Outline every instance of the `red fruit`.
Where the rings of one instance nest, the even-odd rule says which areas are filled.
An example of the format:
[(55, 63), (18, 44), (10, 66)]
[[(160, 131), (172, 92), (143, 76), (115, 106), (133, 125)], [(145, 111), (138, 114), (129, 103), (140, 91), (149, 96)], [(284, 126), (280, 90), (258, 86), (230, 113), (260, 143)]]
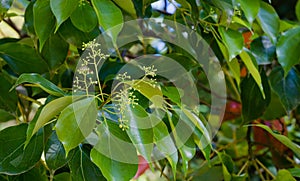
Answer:
[(251, 41), (252, 33), (250, 31), (246, 31), (248, 32), (245, 32), (242, 34), (244, 39), (245, 46), (248, 48), (250, 48), (250, 43), (251, 45), (252, 39)]
[(148, 169), (149, 169), (149, 165), (147, 161), (140, 155), (138, 157), (139, 162), (138, 163), (138, 169), (136, 175), (135, 174), (134, 179), (136, 179), (141, 175)]
[(223, 119), (223, 121), (230, 120), (237, 118), (241, 116), (242, 109), (242, 105), (240, 103), (233, 101), (228, 101), (226, 104), (225, 113)]

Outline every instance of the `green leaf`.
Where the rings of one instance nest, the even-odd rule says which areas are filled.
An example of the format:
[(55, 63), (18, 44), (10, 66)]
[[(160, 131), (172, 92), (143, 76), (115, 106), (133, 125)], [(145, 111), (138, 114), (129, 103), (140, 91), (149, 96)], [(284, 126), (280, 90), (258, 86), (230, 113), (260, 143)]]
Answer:
[(84, 32), (89, 32), (93, 30), (97, 25), (98, 23), (97, 16), (94, 10), (88, 3), (84, 2), (81, 3), (83, 4), (79, 4), (75, 10), (73, 12), (70, 17), (71, 20), (74, 26), (80, 30)]
[(297, 4), (296, 5), (295, 11), (298, 21), (300, 21), (300, 1), (298, 0)]
[[(114, 43), (116, 43), (118, 34), (119, 34), (121, 30), (123, 25), (122, 26), (123, 20), (123, 16), (121, 10), (110, 0), (91, 0), (92, 4), (96, 12), (100, 26), (104, 29), (112, 39)], [(109, 29), (112, 28), (114, 29)]]
[(72, 13), (76, 8), (78, 5), (79, 1), (77, 0), (51, 0), (50, 2), (50, 6), (53, 13), (56, 19), (56, 23), (57, 21), (55, 32), (57, 31), (60, 26)]
[(238, 3), (240, 3), (241, 8), (243, 11), (249, 23), (252, 23), (255, 19), (259, 11), (260, 7), (260, 1), (258, 0), (244, 1), (246, 0), (237, 0)]
[(5, 74), (0, 72), (0, 105), (0, 109), (4, 109), (11, 112), (15, 112), (17, 108), (18, 99), (16, 90), (14, 90), (10, 91), (10, 86), (11, 88), (12, 84), (5, 76)]
[(286, 110), (288, 113), (292, 111), (294, 109), (300, 104), (300, 93), (299, 95), (300, 90), (300, 86), (299, 81), (300, 83), (300, 77), (297, 71), (293, 68), (289, 71), (285, 78), (283, 69), (278, 67), (278, 68), (273, 69), (269, 77), (272, 89), (279, 97)]
[(76, 102), (70, 105), (62, 111), (55, 126), (56, 133), (59, 139), (63, 144), (67, 155), (69, 151), (79, 145), (92, 131), (95, 125), (97, 116), (97, 111), (96, 104), (94, 98), (87, 98)]
[(257, 21), (258, 21), (260, 25), (263, 30), (271, 40), (274, 43), (272, 44), (276, 44), (278, 34), (280, 25), (279, 18), (275, 10), (272, 6), (267, 3), (263, 2), (261, 2), (261, 6), (257, 17)]
[(127, 110), (125, 111), (125, 115), (124, 120), (128, 120), (129, 128), (130, 129), (126, 130), (127, 133), (132, 142), (135, 146), (141, 155), (149, 162), (151, 162), (151, 154), (153, 150), (153, 131), (151, 121), (152, 123), (152, 121), (147, 112), (139, 105), (135, 105), (134, 108), (130, 106), (127, 106)]
[(296, 181), (296, 180), (291, 174), (288, 170), (284, 169), (282, 169), (278, 171), (275, 181)]
[(82, 48), (82, 43), (85, 42), (85, 43), (90, 41), (97, 37), (100, 33), (99, 28), (97, 27), (90, 32), (83, 32), (78, 29), (72, 24), (71, 20), (68, 19), (62, 24), (58, 31), (58, 33), (62, 36), (65, 41), (79, 48)]
[(294, 143), (287, 137), (283, 135), (279, 134), (276, 133), (271, 130), (268, 126), (260, 124), (256, 124), (251, 126), (257, 126), (262, 128), (272, 135), (274, 137), (283, 144), (289, 148), (294, 152), (297, 157), (300, 157), (300, 149), (299, 145), (297, 145)]
[(32, 133), (31, 136), (35, 134), (38, 130), (44, 126), (52, 119), (57, 115), (69, 105), (72, 103), (72, 96), (66, 96), (54, 100), (47, 104), (45, 106), (42, 110), (37, 120)]
[(50, 0), (37, 0), (33, 7), (34, 23), (34, 25), (35, 31), (39, 38), (39, 51), (41, 51), (45, 43), (49, 37), (54, 31), (55, 27), (55, 18), (53, 14), (52, 13), (50, 6)]
[(40, 160), (43, 149), (43, 131), (40, 132), (33, 137), (28, 144), (26, 148), (24, 148), (24, 144), (26, 140), (26, 133), (28, 125), (26, 124), (21, 124), (21, 125), (9, 127), (5, 129), (0, 132), (0, 144), (5, 146), (0, 146), (0, 173), (12, 175), (23, 173), (33, 168), (36, 163)]
[(66, 59), (66, 57), (68, 53), (69, 48), (69, 44), (63, 40), (59, 34), (50, 35), (48, 40), (45, 43), (42, 49), (41, 53), (43, 57), (47, 62), (49, 66), (52, 70), (60, 66)]
[(34, 48), (31, 47), (23, 44), (15, 43), (6, 43), (1, 45), (0, 46), (0, 57), (4, 59), (13, 71), (18, 74), (29, 72), (42, 73), (44, 73), (48, 71), (48, 67), (46, 63), (39, 55)]
[(64, 166), (68, 161), (67, 157), (66, 159), (66, 154), (62, 144), (58, 139), (55, 131), (53, 131), (47, 142), (45, 146), (44, 155), (45, 153), (45, 160), (47, 164), (48, 168), (49, 168), (52, 170), (56, 170)]
[(135, 18), (137, 17), (135, 8), (133, 3), (132, 0), (125, 1), (123, 0), (113, 0), (115, 3), (127, 13), (134, 17)]
[(240, 55), (241, 58), (244, 63), (252, 76), (254, 79), (260, 90), (263, 97), (264, 99), (265, 95), (263, 88), (261, 77), (258, 71), (256, 64), (256, 62), (253, 62), (253, 60), (249, 54), (245, 51), (242, 51)]
[(292, 176), (300, 178), (300, 168), (291, 168), (287, 170), (292, 174)]
[(266, 78), (265, 72), (262, 72), (261, 75), (262, 79), (262, 83), (263, 89), (265, 93), (265, 99), (261, 93), (261, 89), (260, 89), (252, 76), (249, 76), (244, 79), (241, 84), (241, 93), (242, 109), (242, 113), (244, 124), (246, 124), (257, 118), (261, 116), (269, 104), (270, 102), (270, 97), (271, 91), (270, 93), (270, 88), (267, 77)]
[(282, 104), (279, 96), (272, 90), (271, 91), (271, 98), (270, 103), (266, 110), (265, 111), (262, 117), (263, 120), (272, 120), (280, 118), (286, 115), (286, 111)]
[(15, 119), (15, 117), (10, 113), (2, 109), (0, 109), (0, 122), (4, 122)]
[(62, 172), (64, 173), (60, 173), (54, 176), (53, 181), (72, 181), (71, 178), (71, 174), (68, 172)]
[(132, 84), (133, 88), (137, 90), (152, 102), (156, 108), (162, 108), (163, 106), (163, 95), (161, 89), (160, 91), (160, 87), (152, 85), (151, 83), (146, 81), (142, 81), (136, 80), (137, 81), (133, 81)]
[[(117, 124), (110, 124), (109, 127), (106, 127), (105, 124), (100, 124), (98, 128), (99, 141), (92, 150), (90, 156), (91, 154), (91, 159), (100, 169), (105, 178), (110, 181), (126, 181), (132, 179), (135, 175), (137, 170), (137, 166), (138, 160), (137, 153), (135, 147), (131, 143), (122, 141), (118, 137), (114, 136), (116, 133), (121, 136), (126, 137), (126, 133), (119, 128)], [(115, 132), (113, 135), (111, 132), (112, 128)]]
[(300, 63), (300, 50), (299, 52), (300, 46), (300, 27), (298, 27), (289, 30), (283, 33), (281, 37), (279, 39), (278, 44), (277, 42), (276, 52), (278, 59), (279, 62), (283, 68), (286, 76), (291, 68), (295, 65)]
[(15, 84), (11, 89), (13, 89), (19, 85), (25, 83), (29, 83), (33, 84), (38, 87), (42, 89), (46, 92), (51, 95), (57, 96), (61, 96), (65, 95), (65, 92), (63, 91), (54, 84), (40, 75), (38, 74), (33, 73), (29, 74), (22, 74), (17, 80)]
[(236, 58), (232, 59), (229, 63), (228, 61), (227, 64), (235, 79), (237, 83), (237, 85), (240, 85), (240, 65), (237, 59)]
[(41, 164), (37, 164), (35, 167), (28, 171), (19, 175), (17, 175), (9, 176), (8, 179), (10, 181), (23, 181), (27, 180), (36, 181), (48, 181), (48, 177), (46, 173), (46, 168)]
[(24, 26), (26, 29), (29, 35), (35, 35), (34, 22), (33, 7), (35, 2), (31, 1), (33, 2), (30, 2), (25, 11), (24, 18)]
[(168, 97), (171, 101), (175, 103), (179, 106), (181, 105), (181, 96), (183, 96), (183, 92), (182, 90), (178, 90), (178, 88), (171, 86), (163, 86), (162, 88), (162, 92), (164, 96)]
[(270, 46), (271, 43), (270, 42), (269, 38), (263, 36), (258, 38), (257, 38), (251, 42), (251, 52), (254, 57), (256, 60), (258, 65), (262, 65), (271, 64), (275, 56), (275, 46)]
[(83, 145), (78, 147), (74, 150), (74, 153), (71, 160), (70, 159), (69, 165), (71, 172), (71, 176), (73, 181), (94, 181), (105, 180), (101, 173), (99, 169), (91, 160), (89, 154), (90, 156), (90, 150), (88, 149)]
[(235, 57), (242, 52), (243, 46), (243, 42), (244, 42), (242, 34), (237, 31), (231, 30), (232, 29), (227, 29), (224, 27), (219, 27), (219, 29), (218, 29), (223, 41), (224, 41), (225, 45), (227, 48), (229, 55), (229, 60), (227, 61), (230, 61)]
[(161, 121), (156, 125), (153, 128), (154, 136), (154, 140), (156, 145), (158, 149), (167, 159), (171, 166), (174, 178), (175, 181), (176, 179), (176, 171), (178, 159), (177, 149), (171, 137), (171, 135), (168, 131), (168, 129), (164, 122)]

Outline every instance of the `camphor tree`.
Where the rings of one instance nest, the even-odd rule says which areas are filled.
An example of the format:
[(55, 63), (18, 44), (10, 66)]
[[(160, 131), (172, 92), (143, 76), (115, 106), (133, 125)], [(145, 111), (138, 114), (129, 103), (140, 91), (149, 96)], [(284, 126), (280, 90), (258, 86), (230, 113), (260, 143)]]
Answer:
[(70, 0), (3, 0), (0, 6), (0, 180), (147, 180), (281, 180), (297, 180), (300, 176), (299, 160), (300, 156), (300, 65), (300, 1), (223, 0)]

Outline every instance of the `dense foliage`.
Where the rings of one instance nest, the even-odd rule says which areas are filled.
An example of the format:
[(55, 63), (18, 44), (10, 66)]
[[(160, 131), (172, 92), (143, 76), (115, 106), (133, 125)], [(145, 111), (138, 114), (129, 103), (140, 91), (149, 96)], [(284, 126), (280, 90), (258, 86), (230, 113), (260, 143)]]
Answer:
[[(179, 0), (173, 1), (133, 0), (2, 0), (0, 6), (0, 163), (0, 180), (127, 180), (134, 179), (199, 180), (295, 180), (300, 178), (300, 83), (300, 1), (226, 0)], [(146, 174), (140, 176), (146, 169)]]

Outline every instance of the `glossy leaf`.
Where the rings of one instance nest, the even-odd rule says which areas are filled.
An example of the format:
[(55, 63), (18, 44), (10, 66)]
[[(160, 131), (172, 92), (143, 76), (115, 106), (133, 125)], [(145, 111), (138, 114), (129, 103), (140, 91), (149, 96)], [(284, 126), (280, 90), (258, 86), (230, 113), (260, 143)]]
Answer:
[(238, 3), (240, 3), (240, 5), (249, 23), (252, 23), (255, 19), (259, 11), (260, 7), (260, 1), (258, 0), (245, 1), (243, 0), (237, 0)]
[[(108, 34), (112, 39), (115, 44), (117, 40), (117, 37), (122, 28), (123, 18), (122, 12), (121, 11), (112, 1), (108, 0), (91, 0), (92, 4), (96, 12), (98, 18), (99, 24), (104, 30), (104, 31), (108, 31)], [(112, 28), (114, 29), (109, 29)]]
[(56, 124), (55, 127), (56, 132), (59, 139), (62, 143), (66, 151), (66, 155), (71, 150), (80, 144), (92, 131), (95, 125), (97, 116), (97, 110), (94, 98), (88, 98), (75, 102), (64, 109), (60, 115)]
[(25, 23), (24, 21), (24, 26), (29, 34), (33, 35), (37, 34), (35, 32), (34, 26), (34, 22), (33, 7), (35, 2), (30, 2), (25, 11), (24, 17)]
[(253, 40), (251, 43), (251, 52), (252, 54), (255, 58), (257, 62), (257, 64), (262, 65), (271, 64), (275, 56), (275, 46), (271, 45), (270, 39), (265, 36), (263, 36)]
[(243, 42), (244, 42), (242, 34), (237, 31), (231, 30), (232, 29), (227, 29), (224, 27), (219, 27), (219, 29), (218, 29), (224, 43), (227, 48), (229, 55), (229, 61), (230, 61), (235, 57), (242, 52), (243, 46)]
[(51, 95), (57, 96), (61, 96), (65, 95), (65, 92), (61, 90), (61, 89), (51, 82), (40, 75), (38, 74), (33, 73), (31, 74), (22, 74), (17, 80), (15, 84), (12, 89), (16, 87), (21, 84), (25, 83), (29, 83), (33, 84), (42, 89), (46, 92)]
[(144, 81), (134, 81), (133, 84), (133, 88), (135, 88), (137, 90), (152, 102), (156, 108), (162, 108), (163, 104), (163, 98), (162, 93), (159, 87), (157, 86), (153, 86), (150, 82)]
[(257, 19), (261, 27), (266, 34), (271, 40), (273, 43), (274, 45), (277, 41), (277, 37), (279, 32), (279, 18), (275, 10), (272, 6), (265, 2), (261, 2), (261, 6), (258, 14)]
[(300, 46), (300, 27), (298, 27), (289, 30), (283, 33), (279, 39), (278, 44), (277, 42), (276, 52), (278, 59), (279, 62), (283, 68), (286, 76), (291, 68), (295, 65), (300, 63), (300, 50), (299, 52)]
[(81, 5), (80, 3), (77, 7), (73, 12), (70, 17), (71, 20), (74, 26), (80, 30), (84, 32), (89, 32), (93, 30), (96, 26), (98, 23), (97, 16), (94, 10), (88, 3), (84, 2), (83, 1)]
[(83, 32), (78, 29), (72, 24), (71, 20), (68, 19), (62, 24), (58, 31), (58, 33), (62, 36), (65, 41), (69, 43), (78, 47), (82, 48), (82, 43), (85, 42), (85, 43), (92, 40), (97, 37), (100, 33), (99, 28), (97, 27), (90, 32)]
[(43, 57), (47, 62), (49, 66), (52, 70), (56, 68), (62, 64), (66, 59), (67, 54), (69, 49), (69, 44), (62, 39), (59, 35), (59, 34), (50, 35), (48, 40), (46, 41), (44, 45), (41, 53)]
[(100, 171), (98, 167), (91, 161), (90, 156), (90, 150), (89, 150), (84, 146), (78, 146), (74, 151), (74, 153), (71, 160), (70, 159), (69, 165), (71, 172), (71, 176), (73, 181), (98, 181), (105, 180)]
[(54, 31), (55, 27), (55, 18), (53, 14), (52, 13), (50, 6), (50, 0), (37, 0), (33, 7), (34, 23), (34, 25), (35, 31), (39, 38), (39, 51), (41, 51), (45, 43), (49, 37)]
[(56, 30), (54, 31), (58, 31), (57, 30), (60, 26), (72, 13), (76, 8), (79, 2), (78, 0), (51, 0), (50, 2), (50, 6), (53, 13), (56, 19), (57, 24), (56, 25)]
[(20, 180), (25, 181), (29, 180), (34, 181), (48, 181), (48, 177), (46, 173), (46, 169), (43, 165), (39, 164), (38, 163), (35, 167), (28, 171), (19, 175), (13, 175), (8, 177), (8, 180), (11, 181), (18, 181)]
[(263, 95), (263, 99), (265, 96), (264, 91), (263, 89), (261, 77), (258, 71), (258, 69), (255, 61), (254, 63), (253, 60), (251, 56), (245, 51), (242, 51), (240, 55), (241, 58), (244, 63), (252, 76), (254, 79), (260, 90), (262, 95)]
[(154, 140), (158, 150), (164, 155), (170, 164), (171, 166), (174, 178), (175, 181), (176, 179), (176, 171), (178, 159), (177, 149), (168, 130), (168, 129), (164, 122), (160, 121), (154, 128), (153, 126)]
[(9, 127), (5, 129), (0, 132), (0, 144), (5, 146), (0, 146), (0, 173), (4, 173), (6, 174), (13, 175), (23, 173), (33, 168), (35, 164), (39, 161), (43, 150), (43, 133), (42, 131), (37, 134), (31, 139), (26, 148), (24, 148), (24, 144), (26, 139), (27, 124), (21, 124), (21, 125)]
[(136, 12), (134, 5), (134, 2), (133, 4), (132, 0), (125, 1), (123, 0), (113, 0), (120, 8), (135, 18), (137, 17)]
[(256, 124), (251, 126), (257, 126), (264, 129), (265, 130), (269, 133), (279, 141), (292, 150), (297, 156), (298, 158), (300, 155), (300, 146), (295, 144), (296, 143), (294, 143), (287, 137), (283, 135), (279, 134), (276, 133), (271, 130), (268, 126), (260, 124)]
[(9, 91), (12, 85), (12, 84), (3, 73), (0, 73), (0, 109), (3, 109), (11, 112), (15, 112), (17, 108), (17, 105), (18, 99), (16, 90)]
[[(138, 159), (136, 150), (134, 146), (128, 142), (122, 142), (118, 137), (114, 136), (116, 134), (125, 137), (126, 133), (119, 128), (118, 125), (110, 124), (109, 127), (106, 127), (105, 124), (100, 124), (98, 128), (99, 141), (91, 151), (91, 159), (100, 169), (103, 175), (107, 180), (112, 181), (116, 180), (117, 181), (125, 181), (129, 180), (134, 177), (137, 171), (138, 165), (137, 167)], [(111, 132), (112, 128), (115, 133), (113, 134)]]
[(44, 126), (52, 119), (57, 115), (69, 105), (72, 103), (72, 96), (66, 96), (54, 100), (47, 104), (45, 106), (42, 110), (37, 120), (32, 133), (31, 135), (34, 135), (38, 130)]
[(300, 168), (291, 168), (287, 170), (292, 174), (292, 176), (300, 178)]
[(299, 81), (300, 83), (300, 77), (296, 70), (295, 69), (291, 69), (288, 74), (284, 78), (284, 72), (282, 68), (276, 68), (271, 72), (270, 77), (270, 82), (273, 90), (279, 97), (287, 112), (290, 112), (300, 104), (300, 93), (299, 95), (300, 90), (300, 86)]
[(67, 157), (66, 159), (66, 154), (62, 144), (58, 139), (56, 134), (54, 130), (49, 138), (45, 146), (44, 155), (45, 153), (45, 160), (47, 164), (48, 168), (49, 168), (52, 170), (56, 170), (60, 168), (65, 165), (68, 161)]
[[(129, 127), (128, 131), (127, 129), (126, 131), (132, 142), (135, 146), (141, 155), (149, 162), (151, 162), (151, 154), (153, 150), (153, 137), (154, 135), (151, 122), (152, 121), (147, 112), (139, 105), (135, 105), (134, 108), (130, 106), (129, 105), (127, 111), (125, 111), (125, 115), (124, 119), (128, 121)], [(147, 123), (145, 125), (145, 121), (146, 122), (148, 122), (148, 126)]]
[(242, 110), (242, 114), (245, 125), (246, 124), (257, 118), (261, 116), (269, 104), (270, 102), (270, 98), (271, 94), (269, 85), (268, 80), (264, 72), (261, 73), (262, 80), (262, 84), (265, 96), (264, 98), (262, 94), (261, 95), (261, 90), (257, 84), (252, 76), (249, 76), (244, 79), (241, 84), (241, 92)]
[(19, 74), (32, 72), (37, 73), (44, 73), (48, 71), (48, 67), (46, 63), (39, 55), (34, 48), (31, 47), (23, 44), (15, 43), (8, 43), (0, 45), (0, 57), (5, 60), (10, 67), (15, 73)]
[(2, 109), (0, 109), (0, 122), (4, 122), (15, 119), (15, 117), (10, 113)]

